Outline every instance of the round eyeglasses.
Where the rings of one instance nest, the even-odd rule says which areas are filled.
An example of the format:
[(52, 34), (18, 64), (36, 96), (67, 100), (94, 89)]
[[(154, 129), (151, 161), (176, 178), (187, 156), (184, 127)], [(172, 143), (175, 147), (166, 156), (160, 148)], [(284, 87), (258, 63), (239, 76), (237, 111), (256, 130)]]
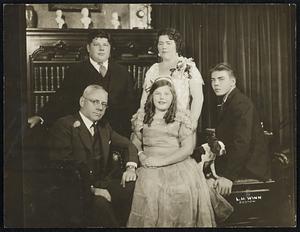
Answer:
[(100, 104), (103, 108), (107, 108), (108, 106), (109, 105), (105, 102), (102, 102), (96, 99), (91, 99), (84, 97), (82, 98), (84, 98), (90, 102), (95, 106), (99, 106)]

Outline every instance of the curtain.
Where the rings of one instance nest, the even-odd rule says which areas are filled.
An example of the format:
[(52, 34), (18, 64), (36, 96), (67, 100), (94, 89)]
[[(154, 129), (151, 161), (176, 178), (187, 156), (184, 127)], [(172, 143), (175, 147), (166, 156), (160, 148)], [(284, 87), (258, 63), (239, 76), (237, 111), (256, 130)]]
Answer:
[(289, 149), (293, 150), (295, 134), (295, 49), (295, 6), (287, 4), (213, 4), (152, 4), (152, 24), (155, 29), (174, 27), (180, 31), (185, 42), (185, 56), (193, 57), (205, 81), (204, 92), (204, 102), (199, 130), (213, 126), (213, 109), (216, 103), (215, 96), (210, 85), (209, 69), (220, 62), (229, 62), (236, 71), (238, 88), (251, 98), (257, 109), (265, 130), (273, 132), (274, 136), (273, 142), (276, 150)]

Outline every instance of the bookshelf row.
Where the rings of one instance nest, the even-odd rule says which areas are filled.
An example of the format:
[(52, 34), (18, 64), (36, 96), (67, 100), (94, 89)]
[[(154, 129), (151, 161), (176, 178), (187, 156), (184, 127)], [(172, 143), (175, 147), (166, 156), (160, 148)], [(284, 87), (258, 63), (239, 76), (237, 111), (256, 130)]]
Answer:
[[(33, 93), (53, 93), (59, 88), (64, 80), (66, 71), (70, 67), (67, 65), (57, 65), (53, 66), (41, 65), (35, 65), (33, 68)], [(149, 66), (130, 64), (128, 67), (128, 71), (132, 74), (134, 83), (134, 88), (137, 90), (142, 89), (145, 76), (146, 73), (149, 68)]]
[(35, 65), (33, 68), (33, 89), (34, 93), (45, 92), (55, 92), (61, 85), (65, 77), (65, 73), (69, 66), (65, 65), (48, 66), (44, 65)]
[[(70, 67), (66, 64), (60, 65), (50, 65), (44, 64), (35, 64), (33, 67), (33, 102), (34, 112), (36, 113), (44, 106), (46, 102), (48, 102), (51, 95), (55, 93), (58, 88), (60, 88), (65, 76), (66, 70)], [(145, 75), (150, 66), (146, 65), (128, 64), (128, 70), (132, 75), (134, 83), (134, 88), (139, 95), (141, 93), (143, 86)]]
[(34, 105), (34, 111), (36, 115), (40, 109), (48, 102), (51, 96), (51, 94), (46, 94), (40, 95), (40, 94), (38, 95), (34, 95), (33, 102), (34, 102), (33, 107)]
[(132, 75), (134, 83), (134, 89), (137, 90), (141, 90), (143, 88), (144, 78), (145, 80), (145, 75), (150, 66), (146, 66), (131, 64), (132, 65), (128, 65), (128, 70)]

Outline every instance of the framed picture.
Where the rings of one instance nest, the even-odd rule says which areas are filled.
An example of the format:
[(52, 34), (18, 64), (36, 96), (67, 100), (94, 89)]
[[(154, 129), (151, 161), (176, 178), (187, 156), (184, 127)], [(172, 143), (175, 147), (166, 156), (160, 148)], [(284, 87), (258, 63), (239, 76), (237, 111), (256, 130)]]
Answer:
[(90, 12), (101, 12), (102, 8), (102, 4), (48, 4), (48, 7), (49, 11), (55, 11), (59, 9), (66, 12), (80, 12), (82, 8), (88, 8)]

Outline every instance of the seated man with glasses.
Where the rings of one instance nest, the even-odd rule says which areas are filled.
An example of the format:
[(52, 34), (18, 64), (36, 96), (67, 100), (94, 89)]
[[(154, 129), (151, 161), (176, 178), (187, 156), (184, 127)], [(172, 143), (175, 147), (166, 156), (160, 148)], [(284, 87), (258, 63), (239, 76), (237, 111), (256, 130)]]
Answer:
[[(114, 227), (125, 226), (129, 215), (132, 197), (136, 176), (135, 169), (137, 165), (137, 151), (135, 147), (127, 138), (120, 135), (113, 130), (109, 124), (103, 117), (107, 108), (108, 94), (100, 85), (89, 85), (84, 91), (79, 101), (80, 109), (77, 114), (66, 116), (57, 120), (54, 124), (50, 131), (50, 139), (49, 144), (50, 152), (49, 156), (50, 160), (72, 164), (78, 169), (83, 182), (82, 188), (84, 211), (84, 225), (78, 223), (78, 226), (107, 227)], [(123, 174), (122, 179), (114, 179), (109, 175), (110, 171), (110, 166), (113, 158), (109, 151), (111, 145), (113, 145), (126, 149), (128, 156), (125, 161), (126, 162), (126, 170)], [(61, 205), (61, 210), (64, 211), (67, 203)]]

